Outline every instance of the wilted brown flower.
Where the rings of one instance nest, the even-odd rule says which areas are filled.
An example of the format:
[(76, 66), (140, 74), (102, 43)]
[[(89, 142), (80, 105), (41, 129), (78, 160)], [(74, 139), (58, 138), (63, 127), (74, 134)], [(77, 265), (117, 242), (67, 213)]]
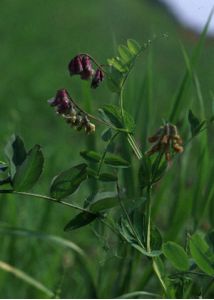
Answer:
[(163, 126), (160, 127), (156, 133), (152, 136), (148, 138), (149, 142), (154, 143), (154, 144), (147, 152), (148, 155), (151, 155), (157, 152), (164, 153), (167, 161), (171, 160), (171, 155), (172, 151), (179, 153), (183, 152), (183, 142), (179, 134), (178, 133), (177, 128), (175, 125), (167, 123)]

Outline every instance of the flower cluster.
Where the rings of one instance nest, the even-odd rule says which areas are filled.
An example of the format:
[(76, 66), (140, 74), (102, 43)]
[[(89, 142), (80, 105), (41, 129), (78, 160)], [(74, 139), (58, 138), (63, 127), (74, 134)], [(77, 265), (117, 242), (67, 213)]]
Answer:
[(91, 83), (91, 87), (93, 88), (97, 88), (99, 86), (100, 82), (102, 82), (104, 78), (104, 73), (102, 69), (100, 68), (99, 68), (95, 71), (92, 66), (91, 60), (89, 56), (87, 55), (80, 55), (82, 54), (75, 56), (70, 62), (68, 66), (69, 72), (71, 76), (76, 75), (80, 75), (81, 79), (86, 80), (90, 80), (92, 79)]
[(95, 125), (92, 123), (90, 121), (87, 114), (80, 109), (74, 102), (69, 95), (66, 89), (60, 89), (62, 90), (58, 90), (56, 96), (48, 101), (51, 106), (55, 107), (57, 113), (61, 115), (71, 126), (77, 128), (75, 129), (80, 130), (83, 128), (85, 129), (85, 132), (89, 133), (93, 133), (95, 130)]
[(178, 133), (176, 126), (172, 124), (164, 124), (166, 125), (160, 127), (156, 133), (152, 136), (148, 138), (149, 142), (154, 143), (154, 144), (151, 148), (146, 154), (151, 155), (157, 152), (164, 153), (167, 161), (171, 160), (171, 151), (173, 150), (178, 153), (184, 152), (183, 151), (183, 143), (181, 138), (179, 134)]

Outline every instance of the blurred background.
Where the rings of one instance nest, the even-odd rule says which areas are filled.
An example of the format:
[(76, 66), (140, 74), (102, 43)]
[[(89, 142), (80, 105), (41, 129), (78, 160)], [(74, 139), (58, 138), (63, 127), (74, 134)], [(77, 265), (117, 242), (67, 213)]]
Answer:
[[(104, 104), (115, 103), (115, 96), (109, 92), (105, 83), (98, 90), (90, 90), (90, 84), (69, 76), (67, 66), (70, 59), (79, 52), (88, 52), (101, 63), (105, 63), (106, 59), (115, 55), (118, 44), (125, 43), (128, 38), (135, 39), (142, 44), (157, 37), (139, 60), (127, 87), (125, 101), (126, 108), (132, 113), (136, 101), (143, 100), (142, 83), (148, 68), (148, 57), (152, 56), (151, 70), (152, 74), (152, 112), (149, 121), (150, 134), (161, 124), (162, 118), (167, 117), (172, 98), (186, 69), (181, 49), (181, 42), (190, 54), (198, 41), (201, 27), (190, 25), (177, 15), (178, 9), (169, 5), (170, 1), (142, 0), (71, 0), (0, 0), (0, 25), (0, 160), (4, 160), (4, 146), (11, 134), (16, 133), (23, 137), (28, 148), (36, 144), (41, 144), (46, 159), (44, 173), (34, 191), (48, 194), (48, 186), (54, 175), (67, 168), (82, 161), (78, 151), (85, 149), (87, 144), (102, 149), (104, 145), (99, 143), (99, 134), (104, 128), (97, 128), (97, 137), (85, 137), (84, 132), (78, 133), (65, 124), (47, 104), (47, 100), (55, 95), (56, 91), (61, 88), (67, 88), (71, 94), (83, 108), (97, 114), (97, 108)], [(58, 235), (76, 242), (89, 253), (94, 260), (95, 243), (100, 243), (90, 228), (68, 234), (63, 233), (63, 227), (74, 213), (57, 205), (50, 205), (42, 200), (2, 196), (0, 200), (0, 223)], [(61, 277), (62, 270), (66, 260), (66, 253), (60, 248), (32, 239), (0, 235), (0, 259), (5, 261), (25, 271), (52, 289), (55, 289)], [(214, 42), (211, 29), (196, 69), (205, 101), (205, 113), (209, 115), (212, 105)], [(0, 270), (0, 297), (11, 298), (44, 296), (12, 276)], [(68, 265), (69, 267), (63, 286), (62, 297), (84, 297), (87, 292), (81, 287), (84, 281), (71, 255)], [(200, 116), (194, 93), (188, 95), (191, 105), (187, 104), (186, 110), (191, 108)], [(77, 202), (88, 193), (82, 188), (74, 197)], [(202, 10), (207, 1), (196, 1)], [(96, 269), (103, 257), (99, 257), (93, 269)], [(138, 135), (139, 145), (146, 138)], [(71, 291), (69, 287), (73, 284), (79, 286)], [(202, 27), (206, 22), (209, 12), (204, 17)], [(197, 15), (200, 16), (200, 8)], [(10, 289), (8, 284), (10, 279)]]

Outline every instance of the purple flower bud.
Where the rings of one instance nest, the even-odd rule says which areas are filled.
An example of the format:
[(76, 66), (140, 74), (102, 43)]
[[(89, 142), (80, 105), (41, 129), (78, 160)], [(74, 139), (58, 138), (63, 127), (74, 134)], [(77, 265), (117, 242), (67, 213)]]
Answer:
[(89, 57), (89, 56), (86, 55), (82, 57), (82, 61), (83, 71), (81, 73), (81, 79), (86, 80), (90, 79), (93, 76), (94, 72), (93, 68), (92, 67), (91, 61)]
[(59, 114), (65, 114), (69, 112), (71, 107), (71, 104), (68, 93), (66, 89), (60, 89), (62, 90), (58, 90), (56, 95), (55, 98), (52, 99), (48, 101), (51, 106), (56, 107), (56, 109)]
[(104, 78), (104, 73), (101, 69), (97, 69), (94, 76), (92, 80), (91, 87), (93, 88), (97, 88), (99, 86), (100, 82), (102, 82)]
[(77, 55), (77, 56), (73, 58), (70, 62), (68, 66), (69, 71), (71, 76), (74, 75), (80, 74), (83, 70), (82, 56), (81, 55)]

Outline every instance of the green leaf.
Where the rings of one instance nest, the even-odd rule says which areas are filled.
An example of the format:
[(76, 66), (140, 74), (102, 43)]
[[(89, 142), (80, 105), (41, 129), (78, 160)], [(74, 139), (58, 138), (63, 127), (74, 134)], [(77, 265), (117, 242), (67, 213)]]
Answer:
[(109, 166), (117, 168), (126, 168), (130, 167), (130, 163), (126, 160), (119, 156), (114, 154), (107, 154), (105, 158), (104, 163)]
[(133, 133), (135, 129), (136, 125), (134, 120), (133, 118), (128, 112), (124, 111), (123, 112), (123, 118), (120, 119), (123, 119), (124, 125), (127, 130), (131, 133)]
[(127, 70), (128, 70), (126, 66), (124, 66), (119, 57), (116, 57), (112, 58), (107, 60), (107, 61), (109, 65), (109, 66), (113, 66), (115, 69), (121, 73), (127, 72)]
[(174, 242), (169, 242), (171, 241), (164, 243), (162, 249), (165, 256), (172, 264), (176, 269), (183, 271), (187, 271), (189, 267), (188, 258), (187, 254), (186, 253), (182, 247)]
[(191, 237), (189, 247), (190, 245), (190, 251), (193, 258), (200, 269), (209, 275), (214, 275), (214, 256), (213, 252), (209, 247), (209, 246), (199, 233), (196, 233)]
[(16, 171), (16, 168), (22, 164), (25, 159), (27, 154), (25, 148), (23, 140), (18, 136), (16, 135), (12, 135), (5, 148), (5, 153), (9, 161), (10, 165), (10, 173), (12, 177), (13, 177)]
[[(133, 216), (133, 224), (136, 232), (141, 242), (144, 246), (145, 249), (146, 247), (146, 241), (147, 231), (146, 220), (145, 216), (140, 209), (136, 210), (135, 209)], [(161, 252), (162, 242), (162, 237), (158, 229), (152, 224), (151, 223), (150, 239), (151, 251), (152, 249), (151, 253), (148, 252), (144, 249), (144, 254), (145, 252), (146, 251), (146, 254), (144, 255), (150, 255), (154, 256), (154, 252), (156, 257), (157, 253), (159, 253), (158, 256)], [(158, 252), (155, 251), (160, 251)]]
[(121, 45), (118, 47), (118, 51), (120, 55), (121, 59), (121, 61), (124, 63), (122, 64), (126, 64), (128, 63), (133, 59), (133, 55), (125, 45)]
[(141, 46), (137, 43), (138, 42), (132, 39), (128, 39), (127, 42), (128, 47), (129, 51), (135, 55), (136, 55), (140, 52), (141, 48)]
[(118, 179), (117, 175), (110, 173), (106, 173), (108, 172), (100, 174), (99, 179), (100, 181), (109, 182), (114, 182), (118, 180)]
[(111, 67), (108, 74), (107, 79), (107, 83), (110, 90), (111, 91), (113, 92), (120, 93), (120, 92), (124, 78), (124, 74), (118, 71), (117, 69), (112, 66)]
[(100, 112), (105, 115), (106, 119), (107, 120), (111, 123), (116, 127), (119, 128), (123, 128), (123, 124), (122, 122), (120, 109), (119, 107), (115, 105), (110, 105), (110, 104), (102, 107), (99, 111)]
[(119, 205), (118, 197), (116, 192), (101, 192), (96, 194), (90, 204), (90, 210), (94, 212), (98, 212), (103, 210), (112, 208), (118, 205)]
[(98, 179), (97, 176), (97, 171), (91, 168), (87, 167), (87, 171), (88, 177)]
[[(110, 154), (107, 154), (104, 160), (104, 163), (107, 165), (114, 167), (121, 168), (125, 168), (130, 167), (130, 163), (121, 157), (117, 155), (108, 153)], [(80, 154), (85, 160), (96, 163), (99, 163), (101, 159), (101, 154), (97, 152), (90, 150), (83, 150), (85, 151), (81, 151)]]
[[(116, 192), (100, 192), (90, 197), (90, 198), (88, 202), (90, 203), (90, 210), (94, 212), (97, 212), (108, 209), (113, 208), (120, 205), (120, 203), (118, 199), (118, 196)], [(143, 200), (144, 202), (145, 200), (145, 198), (141, 197), (137, 197), (139, 198), (122, 198), (121, 200), (128, 205), (134, 208), (138, 208), (140, 202), (141, 205)]]
[(82, 212), (76, 216), (65, 226), (64, 231), (69, 231), (74, 230), (87, 225), (93, 221), (97, 218), (97, 215), (95, 214), (90, 213), (86, 212)]
[(51, 184), (50, 191), (50, 196), (54, 198), (59, 200), (64, 198), (72, 194), (77, 190), (80, 185), (87, 177), (87, 165), (83, 163), (75, 166), (61, 173), (55, 177), (54, 178)]
[(121, 218), (119, 221), (119, 228), (118, 228), (120, 232), (120, 233), (129, 244), (131, 244), (135, 242), (135, 238), (132, 228), (131, 228), (129, 223), (125, 219)]
[(119, 106), (108, 104), (110, 105), (105, 105), (99, 110), (102, 114), (102, 116), (105, 115), (106, 119), (116, 127), (119, 128), (126, 128), (128, 131), (133, 132), (135, 128), (135, 123), (131, 115), (125, 111), (124, 112), (123, 117), (122, 117), (120, 108)]
[[(138, 214), (139, 217), (141, 215), (141, 218), (137, 220), (135, 218), (134, 222), (134, 226), (135, 234), (133, 231), (130, 225), (127, 221), (128, 220), (121, 219), (119, 225), (119, 230), (121, 234), (128, 243), (134, 248), (144, 255), (150, 257), (155, 257), (161, 255), (162, 251), (161, 250), (157, 250), (155, 249), (150, 252), (147, 251), (143, 244), (144, 242), (144, 230), (145, 232), (144, 223), (144, 215)], [(141, 243), (139, 241), (140, 239)], [(137, 233), (137, 238), (136, 236)]]
[(43, 169), (44, 159), (41, 149), (40, 145), (36, 145), (28, 152), (26, 157), (22, 164), (16, 167), (16, 172), (12, 181), (13, 186), (16, 191), (25, 191), (31, 189), (35, 183), (36, 183), (39, 178), (41, 174)]
[(155, 183), (161, 179), (161, 178), (164, 174), (166, 170), (168, 165), (166, 161), (166, 160), (163, 159), (163, 154), (161, 153), (159, 153), (156, 157), (153, 163), (152, 164), (151, 170), (152, 174), (152, 182)]
[(101, 159), (101, 154), (98, 153), (98, 152), (91, 150), (87, 151), (89, 150), (83, 150), (85, 151), (81, 151), (80, 154), (84, 159), (91, 162), (98, 163)]
[(112, 136), (112, 132), (111, 128), (106, 128), (108, 129), (104, 130), (101, 136), (102, 140), (106, 142), (108, 142), (111, 138)]

